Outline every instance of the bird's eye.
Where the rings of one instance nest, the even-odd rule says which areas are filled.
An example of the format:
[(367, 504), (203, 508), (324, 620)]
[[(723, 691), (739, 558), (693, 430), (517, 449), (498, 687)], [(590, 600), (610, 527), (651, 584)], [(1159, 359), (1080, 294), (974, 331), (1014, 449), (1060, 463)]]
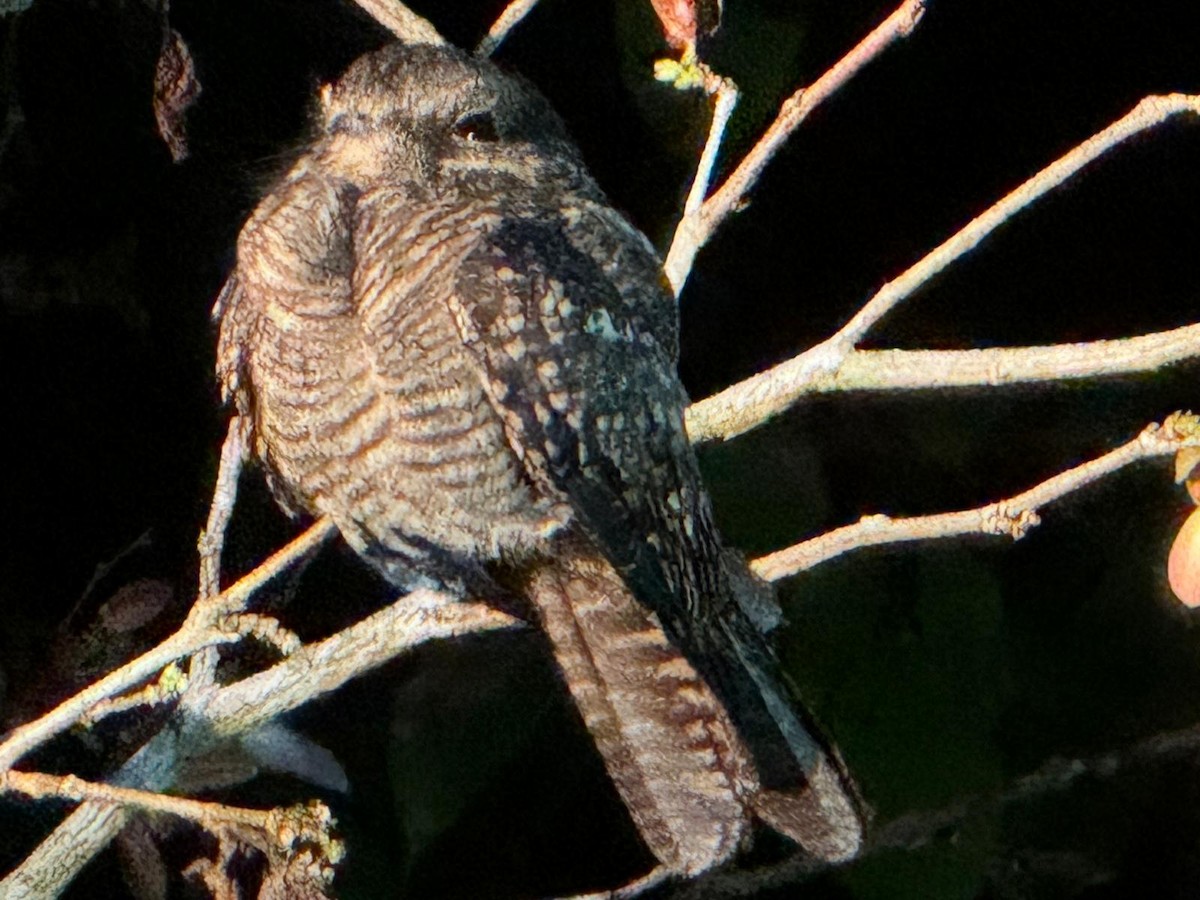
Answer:
[(359, 113), (344, 112), (337, 115), (330, 121), (326, 129), (329, 134), (339, 134), (362, 135), (370, 130), (371, 124), (367, 117)]
[(466, 114), (456, 121), (453, 127), (454, 134), (468, 141), (479, 142), (496, 142), (499, 137), (492, 114), (487, 111), (480, 111)]

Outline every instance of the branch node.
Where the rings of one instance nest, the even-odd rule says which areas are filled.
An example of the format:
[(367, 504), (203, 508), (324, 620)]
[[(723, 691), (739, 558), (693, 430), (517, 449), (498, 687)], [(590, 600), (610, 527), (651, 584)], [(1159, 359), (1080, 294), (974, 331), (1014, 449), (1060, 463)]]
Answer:
[(284, 657), (289, 656), (302, 646), (302, 642), (297, 634), (284, 626), (276, 618), (252, 613), (237, 613), (221, 617), (217, 624), (218, 629), (226, 633), (235, 633), (240, 636), (252, 638), (274, 647)]
[(990, 508), (984, 516), (984, 532), (1009, 537), (1015, 541), (1021, 540), (1033, 529), (1041, 524), (1041, 517), (1034, 508), (1012, 508), (1003, 502)]

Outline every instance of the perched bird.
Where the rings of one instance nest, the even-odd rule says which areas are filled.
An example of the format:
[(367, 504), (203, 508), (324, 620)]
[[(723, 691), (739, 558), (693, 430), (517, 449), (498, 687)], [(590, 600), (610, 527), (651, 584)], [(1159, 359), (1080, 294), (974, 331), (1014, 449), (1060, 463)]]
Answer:
[(254, 447), (277, 499), (289, 511), (331, 516), (347, 542), (399, 589), (429, 586), (483, 599), (500, 591), (524, 597), (547, 636), (571, 694), (643, 839), (667, 874), (689, 876), (729, 860), (759, 819), (823, 860), (844, 860), (860, 847), (862, 821), (849, 779), (835, 755), (796, 712), (777, 682), (775, 658), (743, 607), (760, 589), (739, 557), (722, 547), (682, 421), (687, 399), (677, 374), (678, 312), (651, 244), (604, 197), (547, 101), (526, 81), (450, 47), (394, 44), (357, 60), (337, 83), (322, 89), (320, 135), (255, 210), (238, 238), (237, 263), (214, 309), (219, 323), (218, 373), (225, 393), (252, 425)]

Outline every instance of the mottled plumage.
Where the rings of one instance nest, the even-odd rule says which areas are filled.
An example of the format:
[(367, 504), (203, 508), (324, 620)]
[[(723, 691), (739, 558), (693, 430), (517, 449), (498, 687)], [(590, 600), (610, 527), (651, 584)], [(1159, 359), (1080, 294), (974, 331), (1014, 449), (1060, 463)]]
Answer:
[(350, 544), (399, 587), (429, 586), (482, 593), (498, 581), (521, 588), (540, 617), (573, 697), (647, 845), (670, 871), (694, 874), (731, 857), (756, 816), (796, 839), (810, 854), (841, 859), (857, 850), (862, 826), (840, 765), (797, 718), (775, 681), (773, 657), (737, 599), (753, 583), (742, 562), (722, 549), (683, 426), (686, 397), (676, 374), (677, 314), (652, 247), (603, 197), (546, 101), (526, 82), (448, 48), (394, 45), (362, 58), (322, 96), (322, 135), (257, 209), (239, 237), (237, 265), (219, 299), (219, 375), (226, 393), (253, 424), (254, 446), (279, 501), (290, 510), (330, 515)]

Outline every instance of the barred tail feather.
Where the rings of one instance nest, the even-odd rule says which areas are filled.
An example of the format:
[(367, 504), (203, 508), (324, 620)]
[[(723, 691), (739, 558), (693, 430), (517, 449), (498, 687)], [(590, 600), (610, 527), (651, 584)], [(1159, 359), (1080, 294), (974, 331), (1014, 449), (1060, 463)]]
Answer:
[(671, 871), (684, 876), (705, 871), (730, 859), (748, 836), (755, 818), (795, 840), (808, 853), (831, 862), (854, 856), (861, 839), (861, 823), (849, 783), (837, 760), (827, 753), (770, 685), (757, 685), (753, 659), (741, 660), (736, 641), (725, 660), (763, 692), (760, 702), (778, 722), (777, 730), (787, 737), (803, 776), (786, 787), (764, 787), (752, 755), (719, 693), (667, 637), (656, 615), (633, 596), (622, 577), (604, 557), (580, 541), (530, 574), (529, 592), (576, 704), (614, 782), (650, 850)]
[(753, 769), (747, 753), (722, 704), (692, 666), (668, 640), (655, 615), (635, 599), (613, 567), (599, 553), (568, 552), (532, 573), (529, 591), (576, 704), (614, 782), (650, 850), (669, 869), (682, 876), (702, 872), (732, 857), (748, 832), (751, 819), (747, 800), (754, 790)]

